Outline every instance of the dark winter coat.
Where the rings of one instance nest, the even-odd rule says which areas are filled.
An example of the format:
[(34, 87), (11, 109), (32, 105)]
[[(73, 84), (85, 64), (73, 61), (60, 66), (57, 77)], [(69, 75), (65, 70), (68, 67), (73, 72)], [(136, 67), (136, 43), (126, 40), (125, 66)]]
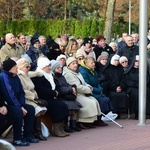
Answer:
[[(22, 85), (18, 76), (16, 75), (17, 76), (13, 76), (13, 74), (9, 72), (3, 70), (1, 74), (0, 75), (0, 93), (1, 99), (2, 101), (6, 101), (7, 103), (7, 105), (15, 105), (12, 99), (16, 98), (15, 99), (19, 102), (18, 103), (17, 107), (21, 107), (25, 105), (25, 95)], [(12, 92), (10, 90), (9, 92), (7, 86), (11, 86)], [(6, 83), (4, 80), (4, 74), (7, 79), (8, 79)]]
[(126, 46), (122, 48), (122, 49), (118, 51), (118, 55), (121, 56), (126, 56), (129, 62), (130, 64), (131, 62), (134, 57), (134, 56), (139, 55), (139, 47), (135, 45), (134, 45), (130, 47), (126, 45)]
[[(67, 117), (69, 116), (69, 111), (66, 105), (66, 104), (61, 101), (56, 99), (56, 91), (52, 89), (50, 82), (43, 76), (41, 77), (35, 77), (30, 79), (33, 81), (33, 82), (35, 86), (35, 90), (37, 93), (40, 99), (44, 99), (47, 100), (48, 103), (47, 110), (48, 108), (47, 112), (51, 115), (52, 119), (53, 122), (55, 123), (59, 122), (63, 120)], [(58, 90), (56, 86), (56, 90), (59, 91), (59, 88)]]
[(110, 56), (110, 54), (114, 54), (115, 53), (111, 47), (106, 44), (106, 46), (104, 47), (102, 47), (98, 45), (97, 44), (93, 50), (94, 51), (96, 56), (96, 61), (97, 59), (101, 54), (103, 52), (107, 52)]

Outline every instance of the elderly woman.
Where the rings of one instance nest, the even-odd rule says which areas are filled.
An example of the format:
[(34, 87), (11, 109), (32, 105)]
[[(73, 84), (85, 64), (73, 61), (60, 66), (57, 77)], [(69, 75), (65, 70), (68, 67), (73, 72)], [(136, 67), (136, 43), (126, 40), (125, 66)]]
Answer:
[(18, 73), (18, 75), (20, 79), (25, 93), (26, 103), (31, 105), (35, 107), (35, 117), (36, 115), (35, 119), (34, 128), (34, 133), (35, 137), (40, 139), (41, 140), (46, 140), (46, 138), (42, 135), (41, 128), (41, 118), (45, 113), (47, 109), (45, 108), (47, 107), (40, 107), (38, 104), (38, 100), (37, 102), (38, 96), (35, 90), (34, 89), (34, 85), (29, 76), (28, 77), (28, 72), (29, 72), (31, 65), (30, 67), (30, 63), (26, 58), (22, 58), (17, 61)]
[(129, 65), (127, 57), (123, 56), (121, 56), (119, 60), (119, 62), (123, 68), (124, 72), (125, 71), (128, 69)]
[(54, 81), (54, 79), (51, 72), (51, 63), (49, 59), (45, 57), (40, 57), (37, 62), (37, 64), (38, 66), (36, 71), (42, 74), (44, 76), (40, 77), (35, 77), (31, 78), (35, 86), (35, 89), (40, 99), (43, 99), (47, 101), (48, 102), (47, 109), (48, 114), (52, 117), (52, 124), (53, 128), (52, 135), (55, 136), (60, 137), (64, 137), (69, 135), (68, 133), (64, 131), (64, 121), (69, 115), (69, 111), (66, 104), (63, 102), (57, 99), (57, 98), (59, 94), (59, 87), (57, 87)]
[(80, 103), (77, 101), (76, 100), (76, 85), (69, 85), (66, 81), (66, 80), (62, 74), (62, 69), (59, 62), (55, 60), (51, 60), (51, 70), (53, 71), (55, 82), (56, 80), (56, 86), (57, 84), (60, 88), (60, 90), (59, 94), (58, 99), (62, 100), (67, 106), (69, 110), (70, 114), (70, 129), (72, 130), (69, 130), (69, 128), (67, 128), (68, 121), (66, 121), (65, 128), (66, 132), (68, 130), (70, 132), (77, 131), (81, 131), (81, 129), (76, 126), (77, 114), (78, 110), (82, 107)]
[[(78, 121), (81, 128), (83, 128), (86, 126), (93, 127), (92, 124), (95, 121), (97, 121), (97, 117), (101, 115), (101, 112), (100, 107), (98, 102), (95, 98), (91, 96), (93, 88), (88, 84), (87, 84), (82, 76), (78, 71), (78, 65), (77, 60), (73, 57), (69, 57), (66, 62), (67, 66), (68, 67), (64, 68), (64, 72), (63, 73), (68, 83), (72, 85), (75, 84), (77, 88), (77, 100), (82, 106), (83, 107), (79, 110), (78, 117)], [(99, 123), (101, 123), (101, 125), (106, 125), (100, 120), (98, 120)]]
[(119, 60), (120, 56), (115, 54), (114, 56), (113, 54), (111, 58), (110, 56), (110, 61), (108, 61), (104, 70), (104, 75), (106, 79), (105, 81), (107, 86), (107, 88), (106, 90), (109, 97), (112, 103), (114, 109), (113, 112), (117, 113), (119, 116), (120, 117), (119, 113), (127, 112), (126, 105), (127, 102), (126, 87), (124, 76), (124, 72), (122, 68), (119, 64)]
[(57, 62), (58, 60), (62, 69), (66, 64), (66, 56), (62, 54), (60, 55), (56, 58)]
[(93, 90), (92, 92), (92, 96), (96, 98), (98, 101), (100, 105), (101, 109), (102, 112), (106, 114), (111, 111), (113, 110), (112, 104), (111, 103), (109, 99), (110, 98), (107, 98), (104, 94), (102, 95), (103, 88), (102, 87), (99, 82), (97, 73), (95, 69), (95, 62), (94, 58), (90, 57), (87, 57), (83, 60), (85, 61), (82, 61), (81, 65), (78, 70), (79, 70), (79, 71), (82, 75), (86, 83), (92, 86)]

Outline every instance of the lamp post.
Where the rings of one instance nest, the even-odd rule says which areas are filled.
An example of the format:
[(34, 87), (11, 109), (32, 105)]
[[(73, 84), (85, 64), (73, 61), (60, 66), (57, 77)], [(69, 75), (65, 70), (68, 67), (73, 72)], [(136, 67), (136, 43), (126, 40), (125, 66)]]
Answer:
[(129, 0), (129, 29), (128, 34), (131, 35), (131, 0)]

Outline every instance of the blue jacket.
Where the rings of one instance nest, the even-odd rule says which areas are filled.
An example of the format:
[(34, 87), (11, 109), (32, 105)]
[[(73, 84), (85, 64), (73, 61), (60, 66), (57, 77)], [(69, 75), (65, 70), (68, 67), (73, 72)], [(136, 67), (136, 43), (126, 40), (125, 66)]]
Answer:
[[(0, 97), (1, 95), (0, 99), (1, 99), (7, 103), (7, 105), (15, 105), (12, 99), (15, 98), (18, 102), (19, 106), (17, 105), (19, 107), (21, 107), (25, 105), (25, 95), (22, 85), (18, 76), (13, 76), (13, 74), (9, 72), (3, 70), (1, 74), (0, 72)], [(7, 83), (5, 79), (4, 81), (4, 74), (6, 78), (7, 76), (8, 81), (7, 79), (8, 82)], [(7, 90), (10, 88), (11, 85), (11, 90)]]
[(94, 70), (92, 75), (92, 72), (90, 71), (91, 70), (83, 66), (80, 66), (78, 70), (82, 75), (86, 83), (92, 86), (93, 88), (93, 95), (92, 96), (96, 98), (98, 98), (102, 92), (103, 89), (99, 83), (98, 78), (97, 72)]

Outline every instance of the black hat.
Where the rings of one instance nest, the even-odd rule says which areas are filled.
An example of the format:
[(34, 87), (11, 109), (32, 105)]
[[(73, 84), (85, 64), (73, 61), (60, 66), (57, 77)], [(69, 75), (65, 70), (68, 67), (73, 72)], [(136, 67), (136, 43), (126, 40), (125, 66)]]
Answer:
[(52, 49), (55, 50), (56, 49), (60, 49), (58, 44), (55, 42), (52, 44)]
[(35, 37), (32, 37), (31, 42), (32, 46), (33, 45), (37, 42), (39, 42), (39, 39)]
[(10, 69), (16, 65), (17, 65), (15, 61), (9, 58), (8, 59), (4, 61), (2, 67), (3, 65), (3, 69), (6, 71), (9, 71)]
[(92, 39), (87, 37), (85, 37), (84, 40), (83, 44), (84, 46), (87, 42), (88, 43), (92, 44)]

